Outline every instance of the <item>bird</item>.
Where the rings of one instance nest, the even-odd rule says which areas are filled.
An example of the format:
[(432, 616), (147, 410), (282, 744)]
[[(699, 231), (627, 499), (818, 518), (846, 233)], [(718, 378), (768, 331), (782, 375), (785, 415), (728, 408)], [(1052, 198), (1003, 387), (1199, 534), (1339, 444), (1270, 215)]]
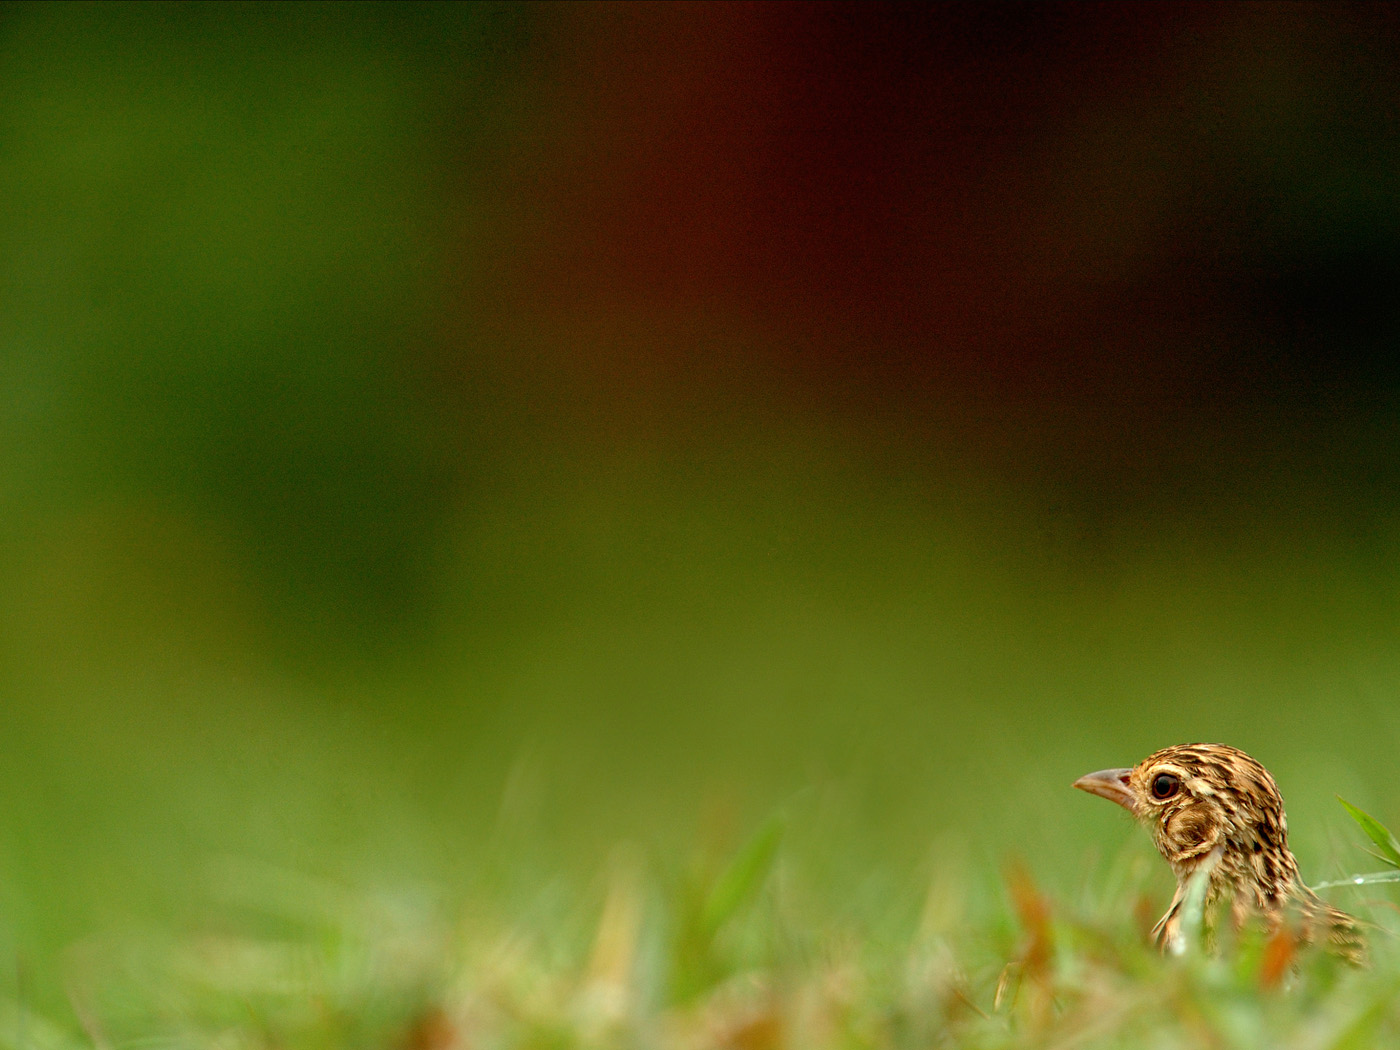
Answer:
[(1106, 769), (1079, 777), (1072, 786), (1121, 805), (1150, 830), (1156, 848), (1171, 866), (1178, 884), (1168, 909), (1151, 933), (1162, 951), (1179, 955), (1188, 946), (1182, 927), (1189, 886), (1198, 875), (1207, 877), (1203, 908), (1208, 942), (1211, 937), (1210, 918), (1227, 901), (1236, 929), (1258, 916), (1271, 935), (1284, 931), (1301, 946), (1316, 943), (1348, 962), (1360, 964), (1364, 955), (1364, 943), (1356, 919), (1323, 901), (1301, 881), (1296, 860), (1289, 848), (1283, 800), (1273, 777), (1258, 761), (1236, 748), (1215, 742), (1176, 745), (1155, 752), (1131, 768)]

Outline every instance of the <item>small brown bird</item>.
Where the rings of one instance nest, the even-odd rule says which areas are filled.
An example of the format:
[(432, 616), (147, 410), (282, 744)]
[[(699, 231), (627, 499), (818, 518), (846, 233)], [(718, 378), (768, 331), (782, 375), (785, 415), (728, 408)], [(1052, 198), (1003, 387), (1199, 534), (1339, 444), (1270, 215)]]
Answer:
[(1186, 947), (1181, 928), (1183, 906), (1193, 875), (1209, 873), (1203, 911), (1208, 918), (1227, 900), (1236, 929), (1257, 914), (1272, 934), (1286, 924), (1300, 944), (1317, 942), (1348, 961), (1360, 962), (1364, 945), (1355, 919), (1324, 902), (1300, 881), (1296, 861), (1288, 847), (1283, 801), (1273, 778), (1257, 761), (1238, 749), (1220, 744), (1186, 744), (1159, 750), (1132, 768), (1102, 770), (1079, 778), (1073, 786), (1120, 804), (1150, 829), (1156, 847), (1173, 868), (1178, 887), (1169, 907), (1152, 932), (1160, 948), (1178, 953)]

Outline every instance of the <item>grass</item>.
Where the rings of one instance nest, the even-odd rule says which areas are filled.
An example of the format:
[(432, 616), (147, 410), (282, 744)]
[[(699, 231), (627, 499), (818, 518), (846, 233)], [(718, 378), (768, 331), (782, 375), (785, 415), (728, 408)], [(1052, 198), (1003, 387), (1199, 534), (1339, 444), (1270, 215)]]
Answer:
[[(1, 715), (0, 771), (9, 799), (0, 833), (1, 1043), (19, 1047), (369, 1048), (395, 1050), (587, 1047), (645, 1050), (984, 1047), (1338, 1047), (1400, 1044), (1400, 953), (1377, 931), (1369, 970), (1352, 973), (1321, 957), (1285, 960), (1248, 938), (1228, 957), (1161, 959), (1146, 934), (1167, 903), (1171, 876), (1127, 817), (1069, 789), (1082, 771), (1131, 760), (1172, 739), (1237, 741), (1268, 762), (1283, 783), (1309, 872), (1343, 876), (1366, 858), (1324, 846), (1331, 789), (1385, 814), (1397, 671), (1374, 654), (1361, 575), (1315, 571), (1318, 589), (1280, 592), (1298, 578), (1259, 563), (1239, 592), (1210, 583), (1216, 564), (1126, 572), (1098, 587), (1034, 588), (1033, 558), (992, 587), (985, 573), (921, 575), (919, 557), (895, 557), (897, 534), (948, 535), (933, 525), (879, 534), (892, 585), (850, 603), (867, 571), (831, 572), (833, 592), (804, 582), (805, 551), (766, 577), (742, 558), (690, 576), (696, 557), (617, 576), (617, 592), (544, 564), (537, 591), (584, 617), (525, 630), (534, 606), (522, 601), (497, 633), (444, 634), (443, 650), (485, 652), (470, 674), (429, 650), (414, 675), (316, 690), (204, 683), (182, 664), (126, 676), (68, 658), (96, 647), (63, 616), (26, 621), (35, 662)], [(1379, 926), (1393, 925), (1393, 886), (1333, 887), (1329, 899)], [(196, 864), (213, 849), (261, 860), (219, 870), (210, 907)], [(960, 866), (947, 848), (920, 870), (917, 854), (942, 835), (988, 852)], [(1124, 855), (1108, 866), (1085, 855), (1113, 829)], [(95, 604), (93, 635), (139, 609)], [(624, 547), (668, 549), (640, 525)], [(1330, 620), (1304, 614), (1317, 597), (1344, 613)], [(760, 815), (800, 793), (786, 821)], [(4, 964), (18, 956), (29, 970), (13, 983)], [(606, 854), (618, 839), (660, 844)], [(600, 580), (625, 561), (598, 557)]]
[[(223, 922), (183, 937), (131, 938), (79, 945), (68, 955), (68, 991), (76, 1021), (65, 1026), (9, 1001), (0, 1012), (0, 1043), (37, 1050), (147, 1045), (292, 1050), (352, 1047), (424, 1050), (587, 1047), (647, 1050), (834, 1050), (933, 1047), (1340, 1048), (1391, 1045), (1400, 1039), (1400, 960), (1391, 901), (1334, 890), (1333, 899), (1373, 922), (1370, 965), (1362, 971), (1246, 929), (1222, 953), (1163, 957), (1149, 947), (1147, 932), (1162, 906), (1160, 872), (1145, 843), (1087, 882), (1073, 899), (1050, 895), (1025, 863), (976, 876), (948, 865), (931, 878), (921, 904), (888, 900), (889, 923), (859, 922), (826, 905), (783, 846), (783, 823), (774, 818), (722, 863), (697, 862), (678, 872), (636, 851), (619, 850), (595, 887), (543, 884), (513, 907), (446, 907), (427, 893), (366, 896), (275, 869), (232, 865), (224, 874), (229, 899)], [(1388, 837), (1383, 826), (1361, 813), (1362, 828)]]

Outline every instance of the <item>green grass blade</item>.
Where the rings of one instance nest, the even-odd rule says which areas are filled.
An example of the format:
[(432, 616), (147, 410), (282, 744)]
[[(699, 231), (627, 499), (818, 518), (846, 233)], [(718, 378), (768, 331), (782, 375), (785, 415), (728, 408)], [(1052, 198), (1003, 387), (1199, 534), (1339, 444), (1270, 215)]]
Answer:
[(774, 864), (783, 829), (782, 821), (775, 817), (767, 822), (741, 850), (717, 880), (706, 900), (701, 916), (704, 927), (711, 935), (761, 888)]
[(1338, 800), (1367, 835), (1374, 842), (1381, 852), (1379, 859), (1400, 870), (1400, 842), (1386, 827), (1373, 817), (1338, 796)]
[(1181, 938), (1175, 949), (1175, 953), (1199, 952), (1204, 945), (1205, 923), (1205, 904), (1211, 873), (1216, 863), (1212, 863), (1202, 867), (1190, 877), (1182, 905), (1180, 927)]
[(1400, 882), (1400, 869), (1357, 875), (1338, 880), (1329, 881), (1316, 884), (1310, 888), (1315, 890), (1357, 885), (1368, 885), (1381, 883)]

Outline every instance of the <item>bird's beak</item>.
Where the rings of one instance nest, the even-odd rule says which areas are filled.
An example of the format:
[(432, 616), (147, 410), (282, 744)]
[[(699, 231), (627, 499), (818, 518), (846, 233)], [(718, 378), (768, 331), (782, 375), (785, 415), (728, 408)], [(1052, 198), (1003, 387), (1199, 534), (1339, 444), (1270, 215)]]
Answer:
[(1074, 787), (1117, 803), (1136, 815), (1137, 809), (1134, 797), (1129, 787), (1130, 768), (1104, 770), (1084, 775), (1074, 782)]

